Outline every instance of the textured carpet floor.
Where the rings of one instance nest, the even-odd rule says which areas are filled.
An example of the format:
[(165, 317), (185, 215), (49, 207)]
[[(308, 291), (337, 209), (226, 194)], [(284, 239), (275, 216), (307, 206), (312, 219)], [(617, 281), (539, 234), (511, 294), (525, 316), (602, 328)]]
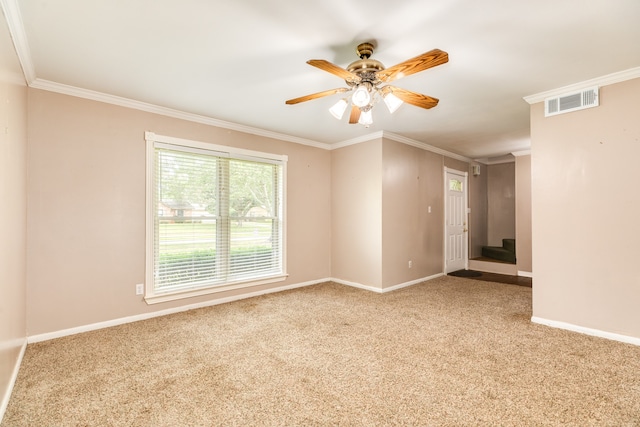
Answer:
[(2, 426), (376, 426), (412, 425), (427, 426), (503, 425), (640, 426), (640, 347), (531, 324), (531, 288), (452, 277), (444, 277), (383, 295), (330, 283), (289, 291), (29, 345)]

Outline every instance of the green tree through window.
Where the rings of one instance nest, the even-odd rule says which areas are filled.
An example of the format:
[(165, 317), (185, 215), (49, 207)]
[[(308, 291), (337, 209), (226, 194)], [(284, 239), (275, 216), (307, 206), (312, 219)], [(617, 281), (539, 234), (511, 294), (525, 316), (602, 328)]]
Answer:
[(200, 149), (161, 146), (154, 148), (153, 210), (154, 214), (153, 265), (153, 289), (156, 294), (225, 285), (229, 283), (246, 281), (283, 274), (282, 249), (282, 213), (283, 166), (281, 162), (264, 159), (235, 158)]

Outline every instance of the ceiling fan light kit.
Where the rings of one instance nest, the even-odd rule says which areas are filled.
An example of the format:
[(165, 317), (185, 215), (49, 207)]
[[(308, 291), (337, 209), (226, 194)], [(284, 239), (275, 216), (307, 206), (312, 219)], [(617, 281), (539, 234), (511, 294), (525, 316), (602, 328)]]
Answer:
[(336, 119), (340, 120), (343, 116), (346, 109), (348, 105), (348, 99), (346, 98), (342, 98), (344, 99), (341, 99), (329, 109), (329, 111)]
[(288, 100), (285, 103), (290, 105), (339, 93), (352, 92), (350, 96), (341, 99), (329, 109), (330, 113), (340, 121), (350, 102), (352, 107), (349, 122), (351, 124), (358, 123), (368, 127), (373, 123), (372, 111), (375, 104), (382, 98), (390, 113), (394, 113), (404, 102), (412, 105), (427, 109), (434, 107), (438, 104), (438, 99), (386, 84), (392, 81), (448, 62), (448, 54), (438, 48), (403, 62), (387, 69), (382, 63), (369, 57), (373, 54), (374, 46), (370, 43), (361, 43), (356, 50), (360, 59), (353, 62), (345, 69), (324, 60), (309, 60), (307, 63), (344, 79), (348, 87), (329, 90)]
[(358, 123), (363, 125), (366, 127), (370, 126), (373, 122), (372, 111), (373, 110), (369, 109), (365, 111), (361, 111), (361, 113), (359, 118)]
[(403, 103), (403, 101), (394, 95), (392, 94), (394, 93), (389, 92), (383, 99), (390, 113), (393, 114)]
[(371, 89), (370, 90), (371, 85), (367, 82), (365, 82), (359, 85), (358, 85), (354, 92), (352, 96), (352, 104), (360, 108), (364, 107), (370, 104), (372, 98), (370, 93)]

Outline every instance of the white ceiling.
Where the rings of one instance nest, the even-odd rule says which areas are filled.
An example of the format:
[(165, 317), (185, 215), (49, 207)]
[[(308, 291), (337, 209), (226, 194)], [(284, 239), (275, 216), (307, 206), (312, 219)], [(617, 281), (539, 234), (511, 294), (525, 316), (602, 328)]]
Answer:
[[(529, 107), (523, 97), (640, 66), (640, 0), (393, 0), (233, 0), (0, 0), (29, 84), (35, 87), (67, 85), (326, 144), (337, 144), (381, 131), (388, 132), (471, 158), (491, 157), (529, 148)], [(449, 53), (449, 63), (397, 80), (394, 85), (441, 99), (437, 107), (427, 110), (404, 104), (393, 116), (380, 104), (374, 111), (374, 124), (369, 128), (337, 121), (326, 110), (340, 98), (340, 94), (295, 105), (286, 105), (284, 100), (345, 85), (341, 79), (304, 63), (309, 59), (325, 59), (342, 67), (357, 59), (355, 48), (362, 41), (373, 41), (377, 46), (373, 56), (388, 67), (437, 47)], [(11, 50), (6, 26), (0, 32), (1, 73), (15, 75), (20, 66)]]

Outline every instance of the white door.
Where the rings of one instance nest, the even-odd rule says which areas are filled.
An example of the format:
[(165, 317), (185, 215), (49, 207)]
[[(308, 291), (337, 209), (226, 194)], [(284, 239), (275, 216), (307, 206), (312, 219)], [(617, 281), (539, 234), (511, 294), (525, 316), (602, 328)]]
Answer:
[(467, 173), (445, 168), (445, 274), (455, 271), (468, 268), (467, 209)]

